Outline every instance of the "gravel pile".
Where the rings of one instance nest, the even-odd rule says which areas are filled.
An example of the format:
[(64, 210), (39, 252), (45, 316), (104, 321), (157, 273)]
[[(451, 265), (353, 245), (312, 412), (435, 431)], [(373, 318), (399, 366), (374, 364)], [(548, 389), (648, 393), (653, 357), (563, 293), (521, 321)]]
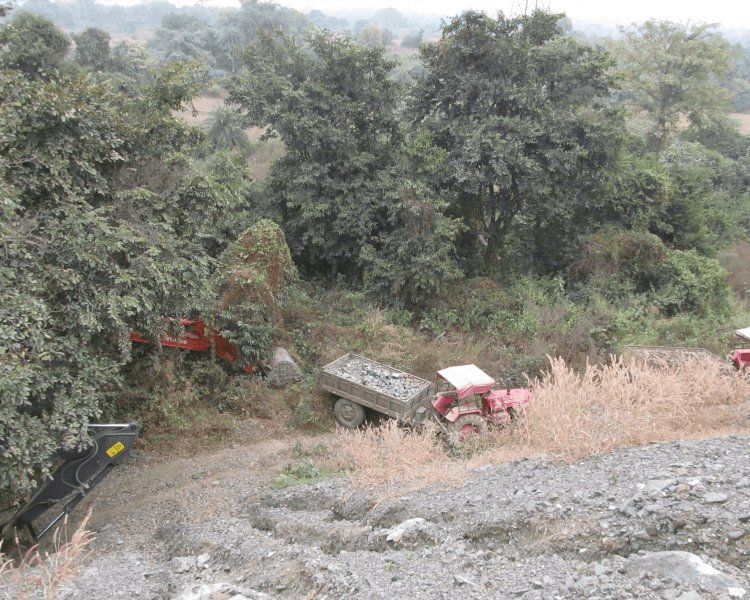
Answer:
[(381, 365), (357, 358), (350, 358), (348, 361), (330, 366), (327, 370), (334, 375), (389, 395), (399, 399), (406, 400), (419, 391), (426, 383), (422, 380), (409, 374)]
[[(162, 526), (140, 532), (139, 540), (125, 534), (128, 512), (98, 534), (90, 560), (63, 598), (132, 598), (202, 600), (257, 598), (458, 599), (498, 599), (555, 600), (569, 598), (607, 599), (712, 600), (750, 599), (750, 436), (737, 436), (714, 440), (666, 443), (625, 450), (568, 466), (537, 459), (478, 469), (457, 489), (429, 489), (398, 497), (354, 489), (344, 480), (333, 480), (278, 490), (244, 481), (213, 487), (164, 491), (174, 498), (174, 511), (157, 515)], [(230, 509), (206, 519), (186, 519), (184, 509), (205, 492)]]

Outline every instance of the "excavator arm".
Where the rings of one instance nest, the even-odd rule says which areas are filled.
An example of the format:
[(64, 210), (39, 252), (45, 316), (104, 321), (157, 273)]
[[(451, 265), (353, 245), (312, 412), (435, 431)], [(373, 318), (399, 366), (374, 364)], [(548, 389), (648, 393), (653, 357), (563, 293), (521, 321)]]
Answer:
[(0, 539), (12, 538), (18, 529), (26, 530), (33, 541), (36, 541), (48, 532), (86, 496), (110, 471), (113, 467), (121, 462), (132, 448), (139, 430), (135, 423), (128, 424), (89, 424), (92, 440), (91, 445), (79, 451), (61, 451), (56, 455), (60, 462), (49, 479), (40, 484), (30, 497), (27, 502), (18, 508), (7, 521), (0, 523)]

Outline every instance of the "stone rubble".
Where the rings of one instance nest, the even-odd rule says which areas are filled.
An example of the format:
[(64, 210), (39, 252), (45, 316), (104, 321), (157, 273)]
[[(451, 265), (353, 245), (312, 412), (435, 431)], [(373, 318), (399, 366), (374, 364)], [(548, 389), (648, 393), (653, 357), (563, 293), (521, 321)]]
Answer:
[(330, 366), (327, 371), (337, 376), (402, 400), (407, 400), (415, 394), (426, 385), (425, 381), (406, 373), (378, 364), (352, 356), (348, 361)]
[(750, 436), (735, 436), (711, 440), (670, 442), (622, 450), (567, 466), (539, 458), (477, 469), (457, 488), (436, 487), (399, 495), (395, 490), (357, 489), (342, 478), (281, 489), (238, 475), (221, 487), (200, 488), (208, 500), (221, 494), (230, 508), (202, 518), (193, 513), (197, 495), (168, 489), (169, 499), (155, 516), (159, 525), (150, 530), (124, 511), (109, 527), (101, 527), (88, 562), (60, 599), (125, 598), (193, 600), (294, 599), (488, 599), (559, 600), (563, 599), (750, 600)]

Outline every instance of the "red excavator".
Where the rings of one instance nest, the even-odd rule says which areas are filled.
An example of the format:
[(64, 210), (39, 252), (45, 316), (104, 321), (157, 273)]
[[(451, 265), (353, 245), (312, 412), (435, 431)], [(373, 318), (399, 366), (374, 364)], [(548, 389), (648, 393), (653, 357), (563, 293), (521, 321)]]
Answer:
[[(216, 356), (234, 365), (248, 373), (255, 374), (262, 373), (273, 387), (280, 387), (301, 380), (302, 375), (300, 370), (288, 352), (284, 348), (276, 347), (273, 355), (269, 361), (263, 363), (242, 361), (237, 348), (211, 326), (199, 318), (197, 319), (182, 319), (178, 320), (183, 329), (177, 335), (164, 333), (158, 337), (159, 346), (179, 348), (199, 352), (207, 352), (213, 350)], [(131, 333), (130, 340), (139, 343), (154, 343), (154, 340), (136, 331)]]

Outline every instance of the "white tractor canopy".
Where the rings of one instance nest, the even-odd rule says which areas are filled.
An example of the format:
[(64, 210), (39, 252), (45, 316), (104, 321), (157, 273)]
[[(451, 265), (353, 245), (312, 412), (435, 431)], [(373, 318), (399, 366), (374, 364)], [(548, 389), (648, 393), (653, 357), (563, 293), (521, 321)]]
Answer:
[(495, 384), (495, 379), (490, 376), (473, 364), (450, 367), (437, 371), (437, 375), (445, 380), (457, 390), (457, 396), (460, 399), (473, 394), (488, 392)]
[(736, 335), (746, 340), (750, 341), (750, 327), (745, 328), (736, 330)]

